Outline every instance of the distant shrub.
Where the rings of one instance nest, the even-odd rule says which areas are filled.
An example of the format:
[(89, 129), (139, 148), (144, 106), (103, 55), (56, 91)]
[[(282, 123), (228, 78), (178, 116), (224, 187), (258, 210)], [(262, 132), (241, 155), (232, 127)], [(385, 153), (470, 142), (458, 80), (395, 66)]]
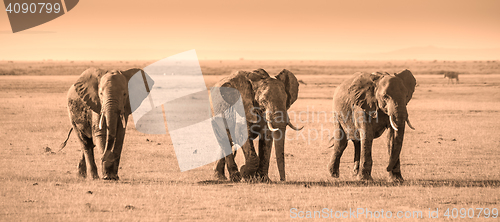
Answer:
[(0, 75), (16, 75), (16, 74), (14, 70), (10, 70), (0, 69)]

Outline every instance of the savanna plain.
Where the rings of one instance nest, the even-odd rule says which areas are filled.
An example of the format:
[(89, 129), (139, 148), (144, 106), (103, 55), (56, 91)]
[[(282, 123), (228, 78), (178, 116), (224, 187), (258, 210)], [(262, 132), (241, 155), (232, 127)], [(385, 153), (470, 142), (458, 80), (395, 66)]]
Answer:
[[(212, 164), (181, 173), (169, 135), (149, 135), (136, 131), (132, 119), (129, 120), (119, 173), (120, 181), (88, 180), (77, 178), (77, 164), (81, 155), (76, 134), (71, 135), (66, 148), (59, 151), (59, 146), (64, 140), (70, 127), (66, 106), (66, 92), (82, 71), (89, 67), (122, 69), (148, 66), (148, 61), (47, 61), (0, 61), (0, 221), (173, 221), (182, 220), (289, 221), (301, 215), (290, 212), (321, 211), (325, 208), (335, 211), (347, 212), (361, 208), (372, 211), (391, 211), (394, 218), (397, 212), (422, 212), (421, 218), (383, 219), (410, 221), (472, 220), (497, 221), (492, 212), (487, 219), (485, 210), (478, 216), (479, 208), (500, 209), (500, 61), (213, 61), (200, 61), (207, 87), (234, 71), (264, 68), (273, 76), (285, 67), (294, 73), (301, 82), (298, 99), (289, 111), (292, 122), (297, 126), (305, 126), (301, 132), (288, 130), (285, 148), (287, 182), (264, 183), (241, 182), (239, 183), (212, 181)], [(401, 184), (386, 183), (386, 167), (388, 159), (385, 134), (373, 142), (373, 182), (358, 182), (351, 175), (353, 160), (353, 146), (350, 142), (341, 160), (340, 178), (330, 178), (327, 167), (333, 150), (328, 148), (329, 134), (333, 132), (331, 121), (333, 91), (338, 85), (356, 71), (374, 72), (378, 71), (397, 72), (407, 68), (413, 72), (418, 84), (408, 107), (409, 117), (416, 130), (407, 128), (401, 156), (402, 172), (405, 182)], [(446, 70), (460, 73), (460, 84), (449, 84), (442, 74)], [(280, 181), (273, 152), (269, 171), (271, 180)], [(350, 216), (342, 220), (362, 221), (375, 219), (363, 214), (356, 217)], [(462, 218), (460, 213), (452, 214), (452, 208), (475, 209)], [(429, 211), (437, 211), (440, 218), (429, 220)], [(244, 159), (241, 151), (236, 157), (240, 167)], [(443, 214), (450, 208), (449, 218)], [(95, 162), (101, 161), (98, 153)]]

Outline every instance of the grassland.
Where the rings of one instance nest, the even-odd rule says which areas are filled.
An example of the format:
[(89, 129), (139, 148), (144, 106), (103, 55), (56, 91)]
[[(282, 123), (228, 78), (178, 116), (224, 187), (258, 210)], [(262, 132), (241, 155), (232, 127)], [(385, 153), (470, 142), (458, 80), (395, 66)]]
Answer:
[[(359, 61), (346, 62), (336, 61), (200, 61), (207, 87), (234, 70), (263, 68), (274, 74), (285, 68), (291, 70), (302, 82), (298, 99), (289, 112), (307, 114), (293, 119), (295, 125), (306, 126), (300, 134), (288, 130), (285, 150), (286, 156), (287, 182), (276, 182), (268, 184), (252, 183), (211, 182), (212, 164), (181, 173), (178, 167), (173, 147), (168, 135), (146, 135), (137, 131), (130, 119), (119, 173), (121, 180), (116, 182), (83, 180), (76, 178), (76, 166), (81, 153), (76, 136), (72, 135), (65, 149), (57, 153), (58, 145), (63, 141), (70, 126), (67, 114), (65, 97), (67, 90), (81, 72), (88, 67), (118, 68), (143, 67), (151, 62), (144, 61), (114, 62), (50, 61), (36, 62), (0, 61), (0, 187), (0, 221), (78, 221), (111, 220), (146, 221), (186, 220), (288, 221), (292, 215), (289, 210), (294, 208), (298, 211), (320, 211), (325, 208), (340, 212), (362, 208), (374, 211), (410, 212), (423, 211), (422, 219), (411, 218), (404, 221), (427, 221), (429, 211), (439, 209), (439, 221), (444, 219), (445, 209), (500, 208), (500, 61), (389, 61), (385, 62)], [(377, 139), (373, 146), (373, 183), (357, 182), (350, 175), (353, 153), (351, 143), (341, 159), (340, 178), (336, 179), (329, 177), (326, 166), (333, 151), (327, 148), (330, 123), (320, 118), (312, 118), (320, 113), (331, 111), (331, 99), (336, 86), (355, 71), (380, 71), (395, 72), (406, 68), (411, 69), (419, 84), (407, 109), (415, 131), (407, 130), (401, 158), (403, 175), (407, 181), (400, 185), (385, 183), (387, 158), (385, 138)], [(451, 85), (438, 73), (443, 70), (460, 72), (460, 85)], [(276, 162), (272, 156), (270, 178), (276, 181), (278, 177)], [(475, 210), (475, 220), (497, 221), (491, 218), (478, 217)], [(368, 220), (362, 216), (346, 220), (361, 221)], [(236, 160), (241, 164), (244, 158), (239, 153)]]

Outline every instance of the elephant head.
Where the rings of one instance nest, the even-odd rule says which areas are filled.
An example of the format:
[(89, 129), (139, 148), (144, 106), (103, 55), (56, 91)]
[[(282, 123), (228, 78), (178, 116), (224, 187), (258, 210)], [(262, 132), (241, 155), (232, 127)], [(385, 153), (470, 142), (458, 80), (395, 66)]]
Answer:
[[(395, 76), (385, 74), (381, 75), (372, 76), (375, 85), (374, 90), (374, 96), (376, 100), (376, 107), (380, 110), (388, 116), (389, 116), (391, 126), (396, 132), (401, 128), (404, 132), (405, 123), (409, 124), (410, 128), (414, 129), (409, 121), (406, 105), (408, 104), (411, 99), (415, 89), (416, 84), (416, 80), (409, 70), (405, 70), (394, 75)], [(370, 101), (370, 98), (366, 99)]]
[(297, 100), (298, 96), (299, 84), (294, 74), (285, 69), (273, 78), (263, 69), (259, 69), (246, 74), (251, 83), (254, 94), (254, 105), (265, 114), (265, 118), (269, 130), (276, 131), (280, 128), (284, 129), (287, 125), (294, 129), (299, 130), (289, 120), (287, 111), (293, 103)]
[[(96, 145), (100, 148), (103, 153), (103, 173), (106, 175), (114, 171), (116, 173), (118, 165), (115, 161), (119, 161), (123, 141), (124, 131), (126, 127), (128, 116), (132, 112), (129, 99), (128, 82), (133, 75), (139, 72), (144, 72), (136, 68), (123, 71), (107, 71), (91, 68), (83, 72), (77, 81), (74, 85), (76, 91), (79, 96), (94, 113), (99, 115), (98, 123), (94, 122), (94, 132), (98, 132), (96, 137), (101, 140)], [(119, 130), (123, 135), (116, 135)], [(115, 147), (119, 150), (115, 153)]]

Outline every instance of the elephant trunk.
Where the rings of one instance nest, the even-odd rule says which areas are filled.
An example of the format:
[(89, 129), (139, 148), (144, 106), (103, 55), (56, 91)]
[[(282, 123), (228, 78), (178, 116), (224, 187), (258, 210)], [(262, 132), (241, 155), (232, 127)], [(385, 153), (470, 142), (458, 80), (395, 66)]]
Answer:
[[(286, 126), (290, 126), (288, 115), (286, 111), (282, 112), (277, 112), (274, 114), (282, 116), (274, 116), (277, 118), (272, 118), (271, 112), (266, 112), (266, 117), (267, 125), (272, 134), (272, 138), (273, 138), (276, 157), (277, 165), (280, 177), (280, 181), (286, 181), (285, 166), (285, 161), (284, 150), (285, 142)], [(274, 128), (273, 126), (274, 125), (278, 128)]]
[(274, 142), (277, 165), (280, 177), (280, 181), (284, 181), (286, 180), (285, 167), (285, 158), (284, 151), (286, 127), (276, 131), (272, 132), (272, 135)]
[(399, 157), (401, 152), (404, 136), (405, 130), (405, 126), (408, 121), (408, 115), (406, 107), (407, 106), (402, 103), (397, 104), (393, 102), (389, 107), (388, 112), (390, 120), (390, 124), (394, 131), (391, 130), (389, 138), (389, 144), (388, 151), (390, 156), (389, 163), (388, 168), (387, 166), (387, 171), (392, 172), (398, 172), (399, 174), (400, 168), (400, 161)]
[(107, 133), (106, 142), (102, 159), (104, 168), (108, 168), (112, 165), (115, 158), (113, 154), (113, 151), (116, 140), (117, 129), (118, 125), (118, 118), (120, 118), (119, 109), (112, 105), (106, 105), (102, 113), (101, 119), (103, 119), (106, 121), (102, 121), (106, 124), (106, 129)]
[(108, 139), (115, 138), (116, 136), (117, 128), (118, 118), (120, 118), (120, 114), (119, 114), (115, 111), (111, 111), (107, 110), (103, 113), (104, 115), (104, 116), (107, 128), (107, 133)]

